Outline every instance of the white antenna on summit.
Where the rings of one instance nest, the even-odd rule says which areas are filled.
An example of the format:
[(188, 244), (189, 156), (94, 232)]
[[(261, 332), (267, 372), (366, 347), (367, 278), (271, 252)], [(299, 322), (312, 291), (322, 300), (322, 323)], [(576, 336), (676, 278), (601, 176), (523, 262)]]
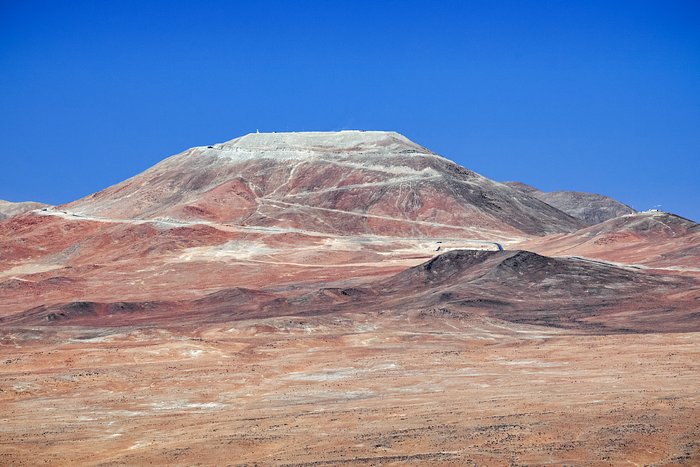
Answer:
[(256, 128), (256, 133), (259, 134), (260, 133), (258, 128), (257, 130)]

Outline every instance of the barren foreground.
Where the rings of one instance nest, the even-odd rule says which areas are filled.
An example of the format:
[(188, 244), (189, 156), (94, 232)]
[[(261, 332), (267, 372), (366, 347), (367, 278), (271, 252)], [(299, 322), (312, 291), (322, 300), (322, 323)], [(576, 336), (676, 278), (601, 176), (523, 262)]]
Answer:
[(692, 464), (700, 458), (700, 333), (586, 335), (550, 328), (509, 323), (486, 317), (459, 319), (414, 313), (386, 313), (273, 318), (192, 329), (176, 328), (76, 328), (64, 327), (3, 330), (0, 339), (0, 465), (72, 464), (129, 465), (150, 463), (177, 465), (210, 464), (301, 464), (312, 465), (363, 464), (478, 465), (525, 464)]

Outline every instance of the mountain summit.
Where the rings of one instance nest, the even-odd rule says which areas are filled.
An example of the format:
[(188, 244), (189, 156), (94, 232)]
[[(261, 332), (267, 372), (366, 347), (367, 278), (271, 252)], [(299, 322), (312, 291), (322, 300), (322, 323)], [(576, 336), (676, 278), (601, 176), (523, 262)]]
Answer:
[(373, 149), (379, 152), (396, 151), (414, 152), (421, 154), (432, 154), (430, 151), (418, 145), (399, 133), (387, 131), (372, 131), (344, 130), (337, 132), (299, 132), (251, 133), (234, 139), (224, 143), (214, 145), (213, 148), (224, 150), (283, 151), (289, 149), (315, 151), (333, 150), (356, 151), (369, 151)]

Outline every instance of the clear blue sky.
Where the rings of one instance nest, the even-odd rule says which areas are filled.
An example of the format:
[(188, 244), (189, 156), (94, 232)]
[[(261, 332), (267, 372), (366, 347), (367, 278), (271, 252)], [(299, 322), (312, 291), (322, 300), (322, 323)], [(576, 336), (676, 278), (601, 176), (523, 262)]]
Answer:
[(660, 204), (661, 208), (700, 221), (700, 1), (367, 1), (162, 1), (0, 1), (0, 132), (1, 144), (0, 198), (15, 201), (30, 199), (52, 203), (67, 202), (120, 181), (187, 147), (224, 141), (252, 131), (367, 129), (395, 130), (470, 169), (497, 180), (521, 180), (545, 190), (570, 189), (608, 194), (641, 210)]

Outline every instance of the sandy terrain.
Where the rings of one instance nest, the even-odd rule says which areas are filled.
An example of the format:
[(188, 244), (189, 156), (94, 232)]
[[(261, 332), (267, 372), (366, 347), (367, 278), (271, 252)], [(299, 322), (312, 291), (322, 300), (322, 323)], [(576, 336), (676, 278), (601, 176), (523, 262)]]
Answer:
[(0, 465), (69, 465), (200, 464), (403, 465), (623, 464), (693, 465), (700, 456), (700, 333), (587, 336), (540, 327), (509, 324), (495, 320), (445, 320), (417, 314), (366, 314), (349, 316), (269, 319), (196, 329), (43, 329), (3, 331), (0, 343)]

